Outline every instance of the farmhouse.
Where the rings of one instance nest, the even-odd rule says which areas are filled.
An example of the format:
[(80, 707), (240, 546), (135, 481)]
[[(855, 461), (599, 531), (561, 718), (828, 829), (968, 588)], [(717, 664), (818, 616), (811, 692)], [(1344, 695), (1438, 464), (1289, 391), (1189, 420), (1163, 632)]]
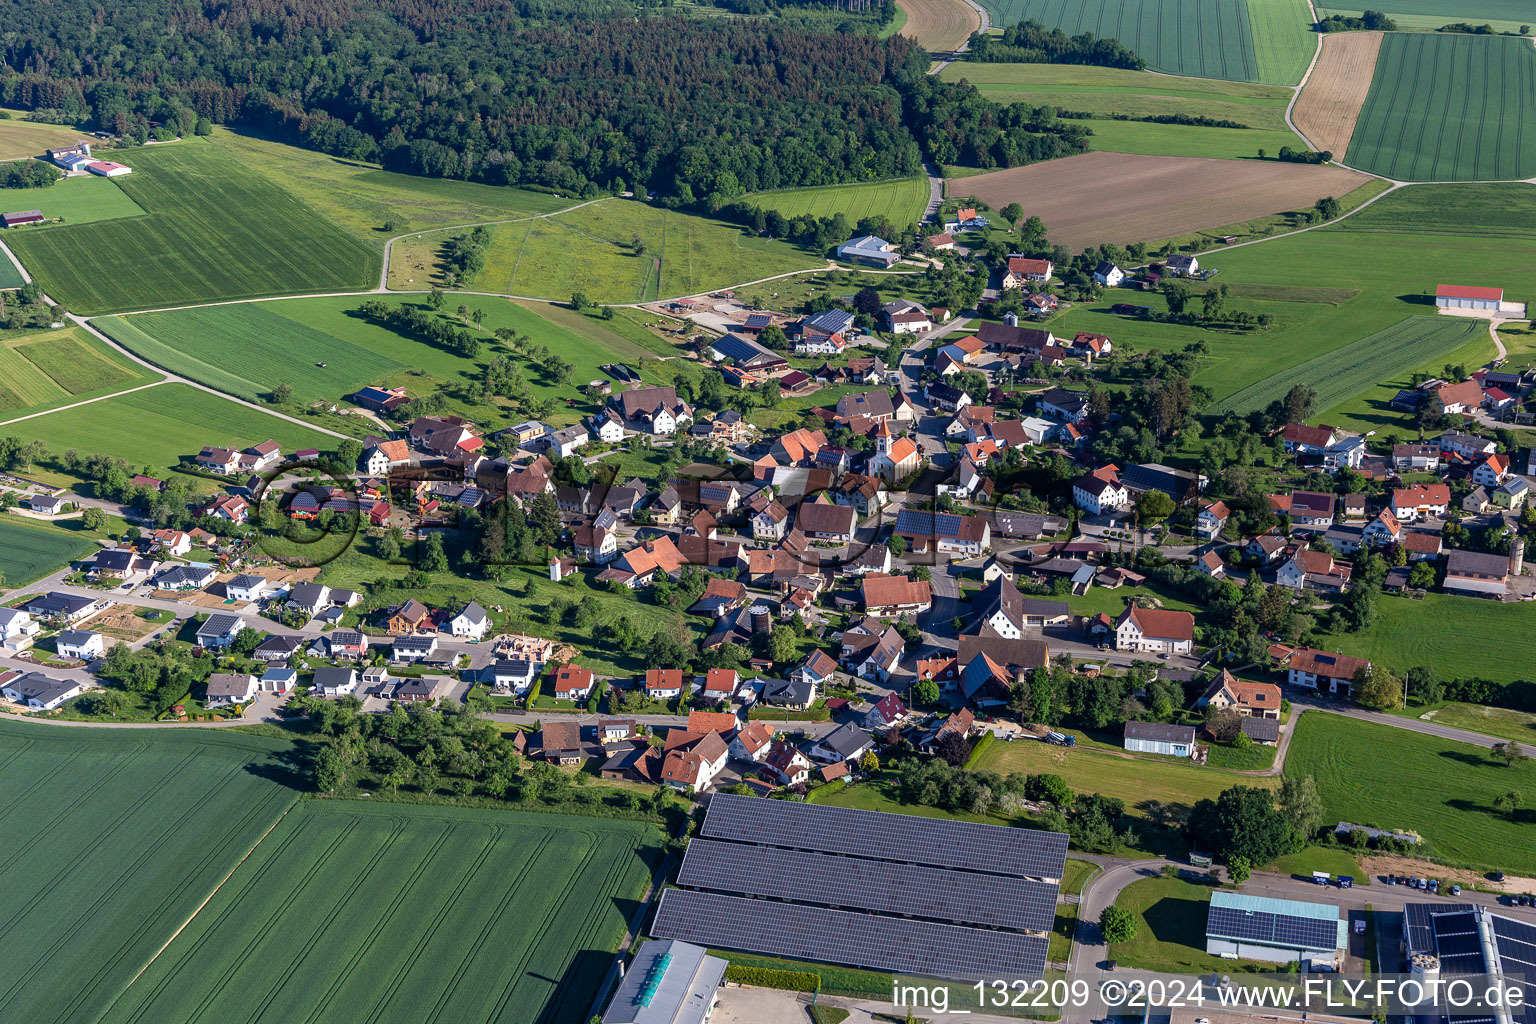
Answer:
[(636, 422), (644, 425), (651, 434), (669, 435), (675, 432), (681, 423), (693, 421), (693, 408), (678, 398), (676, 388), (672, 386), (654, 386), (631, 389), (612, 396), (609, 404), (628, 422)]
[(1335, 695), (1351, 696), (1356, 674), (1370, 672), (1370, 660), (1352, 657), (1311, 648), (1298, 648), (1287, 655), (1288, 684), (1295, 686), (1301, 686)]
[(1054, 264), (1049, 259), (1033, 259), (1011, 253), (1007, 259), (1006, 269), (1001, 282), (1004, 290), (1018, 288), (1027, 283), (1042, 283), (1050, 280), (1054, 270)]
[(1138, 608), (1135, 604), (1127, 606), (1115, 623), (1116, 649), (1156, 653), (1187, 654), (1192, 650), (1194, 619), (1189, 612)]

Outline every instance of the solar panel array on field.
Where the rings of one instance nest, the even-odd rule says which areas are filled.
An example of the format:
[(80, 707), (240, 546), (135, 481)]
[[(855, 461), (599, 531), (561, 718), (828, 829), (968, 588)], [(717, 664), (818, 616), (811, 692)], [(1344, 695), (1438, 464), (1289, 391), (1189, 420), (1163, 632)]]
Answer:
[(677, 883), (685, 887), (814, 903), (828, 906), (1018, 930), (1047, 931), (1053, 926), (1058, 889), (1056, 884), (912, 865), (898, 865), (840, 856), (696, 839), (690, 845)]
[(708, 837), (773, 846), (1018, 877), (1060, 881), (1069, 838), (1064, 834), (785, 801), (771, 801), (720, 793), (712, 798), (701, 834)]
[(818, 961), (898, 973), (957, 978), (1030, 976), (1044, 973), (1048, 944), (1047, 937), (978, 929), (677, 889), (664, 892), (651, 934), (663, 938), (676, 938), (715, 948), (737, 949), (802, 960)]

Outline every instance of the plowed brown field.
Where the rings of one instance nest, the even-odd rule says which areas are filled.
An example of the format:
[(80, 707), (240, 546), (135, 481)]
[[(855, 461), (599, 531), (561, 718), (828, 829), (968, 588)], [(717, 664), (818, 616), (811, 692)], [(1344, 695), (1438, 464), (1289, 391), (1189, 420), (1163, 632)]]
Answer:
[(1017, 200), (1028, 214), (1043, 218), (1051, 240), (1075, 251), (1103, 243), (1153, 242), (1190, 232), (1215, 228), (1274, 213), (1309, 207), (1321, 197), (1344, 195), (1370, 179), (1367, 175), (1341, 168), (1275, 162), (1132, 155), (1096, 152), (949, 181), (949, 195), (973, 195), (995, 210)]
[(898, 6), (908, 15), (901, 34), (912, 38), (931, 53), (950, 53), (966, 41), (980, 27), (980, 20), (975, 10), (962, 0), (897, 0)]
[(1347, 32), (1325, 35), (1319, 60), (1292, 110), (1292, 120), (1318, 150), (1331, 151), (1337, 159), (1343, 159), (1371, 85), (1382, 40), (1382, 32)]

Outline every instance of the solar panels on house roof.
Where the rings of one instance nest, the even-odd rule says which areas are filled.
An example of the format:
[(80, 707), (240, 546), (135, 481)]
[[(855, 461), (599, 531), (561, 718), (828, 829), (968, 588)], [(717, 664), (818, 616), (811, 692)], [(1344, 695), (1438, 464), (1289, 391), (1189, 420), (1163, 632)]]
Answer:
[(702, 836), (733, 841), (1024, 878), (1060, 881), (1069, 838), (1064, 834), (784, 801), (768, 801), (729, 794), (714, 795), (701, 831)]
[(722, 842), (702, 838), (691, 841), (677, 882), (680, 886), (814, 903), (834, 907), (887, 913), (910, 917), (1021, 930), (1047, 931), (1053, 926), (1058, 888), (1056, 884), (912, 865), (899, 865), (862, 859)]
[(993, 931), (672, 888), (664, 893), (651, 934), (663, 938), (676, 938), (713, 948), (746, 950), (778, 956), (927, 976), (960, 978), (1041, 975), (1045, 967), (1048, 944), (1046, 936)]

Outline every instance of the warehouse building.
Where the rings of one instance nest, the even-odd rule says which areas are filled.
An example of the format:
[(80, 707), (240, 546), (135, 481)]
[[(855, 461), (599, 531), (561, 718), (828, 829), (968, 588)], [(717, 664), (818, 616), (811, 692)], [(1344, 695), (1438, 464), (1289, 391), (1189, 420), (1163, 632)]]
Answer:
[(1225, 958), (1281, 963), (1296, 962), (1335, 966), (1347, 947), (1347, 925), (1337, 906), (1256, 896), (1218, 890), (1211, 895), (1206, 931), (1207, 953)]

